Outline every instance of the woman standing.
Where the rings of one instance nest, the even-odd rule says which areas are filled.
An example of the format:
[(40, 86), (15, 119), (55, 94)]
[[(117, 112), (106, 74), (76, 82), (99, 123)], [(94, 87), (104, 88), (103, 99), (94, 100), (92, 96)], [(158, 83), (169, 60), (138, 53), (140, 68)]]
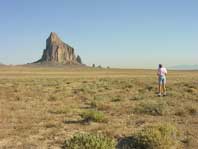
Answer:
[(158, 84), (159, 82), (158, 86), (159, 84), (158, 91), (158, 96), (163, 96), (161, 95), (166, 96), (166, 81), (167, 69), (165, 67), (164, 68), (162, 64), (159, 64), (158, 71), (157, 70), (158, 80), (159, 81)]

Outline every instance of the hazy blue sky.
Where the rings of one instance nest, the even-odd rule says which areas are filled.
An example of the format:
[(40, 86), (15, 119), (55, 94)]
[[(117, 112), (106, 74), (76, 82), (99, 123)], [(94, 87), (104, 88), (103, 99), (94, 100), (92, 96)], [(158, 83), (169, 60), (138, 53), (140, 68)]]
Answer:
[(198, 0), (0, 0), (0, 62), (8, 64), (21, 64), (31, 62), (40, 58), (45, 47), (45, 41), (51, 31), (57, 32), (61, 39), (72, 46), (76, 49), (76, 53), (80, 54), (85, 64), (100, 64), (104, 66), (118, 67), (145, 68), (155, 68), (158, 63), (162, 63), (168, 66), (183, 64), (198, 64)]

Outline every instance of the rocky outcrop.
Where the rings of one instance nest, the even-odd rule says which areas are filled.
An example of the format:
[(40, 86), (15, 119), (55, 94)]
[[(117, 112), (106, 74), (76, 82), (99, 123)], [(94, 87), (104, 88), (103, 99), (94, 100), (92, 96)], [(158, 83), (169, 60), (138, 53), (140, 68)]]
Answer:
[(80, 56), (78, 55), (76, 59), (78, 63), (82, 64), (82, 61)]
[(44, 49), (43, 54), (41, 59), (34, 63), (44, 63), (61, 64), (82, 64), (82, 60), (81, 60), (80, 56), (76, 57), (74, 48), (73, 48), (67, 44), (62, 41), (55, 32), (52, 32), (46, 41), (46, 49)]

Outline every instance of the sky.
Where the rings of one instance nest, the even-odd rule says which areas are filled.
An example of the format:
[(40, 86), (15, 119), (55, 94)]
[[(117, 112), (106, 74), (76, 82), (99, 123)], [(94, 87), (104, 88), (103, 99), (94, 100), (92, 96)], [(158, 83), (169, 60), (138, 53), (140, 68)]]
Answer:
[(156, 68), (159, 63), (163, 63), (166, 67), (185, 64), (190, 65), (198, 64), (198, 0), (0, 0), (0, 62), (6, 64), (20, 64), (29, 63), (37, 60), (41, 57), (43, 49), (45, 49), (45, 41), (51, 32), (56, 32), (62, 40), (75, 48), (75, 53), (80, 55), (84, 63), (90, 65), (94, 64), (98, 65), (123, 68)]

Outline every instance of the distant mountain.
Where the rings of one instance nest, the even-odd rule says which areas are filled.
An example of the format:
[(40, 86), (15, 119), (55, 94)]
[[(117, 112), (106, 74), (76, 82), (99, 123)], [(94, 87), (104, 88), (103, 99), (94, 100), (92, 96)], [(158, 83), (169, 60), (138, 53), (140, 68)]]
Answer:
[(169, 69), (180, 70), (198, 70), (198, 64), (196, 65), (178, 65), (170, 67), (169, 68)]

